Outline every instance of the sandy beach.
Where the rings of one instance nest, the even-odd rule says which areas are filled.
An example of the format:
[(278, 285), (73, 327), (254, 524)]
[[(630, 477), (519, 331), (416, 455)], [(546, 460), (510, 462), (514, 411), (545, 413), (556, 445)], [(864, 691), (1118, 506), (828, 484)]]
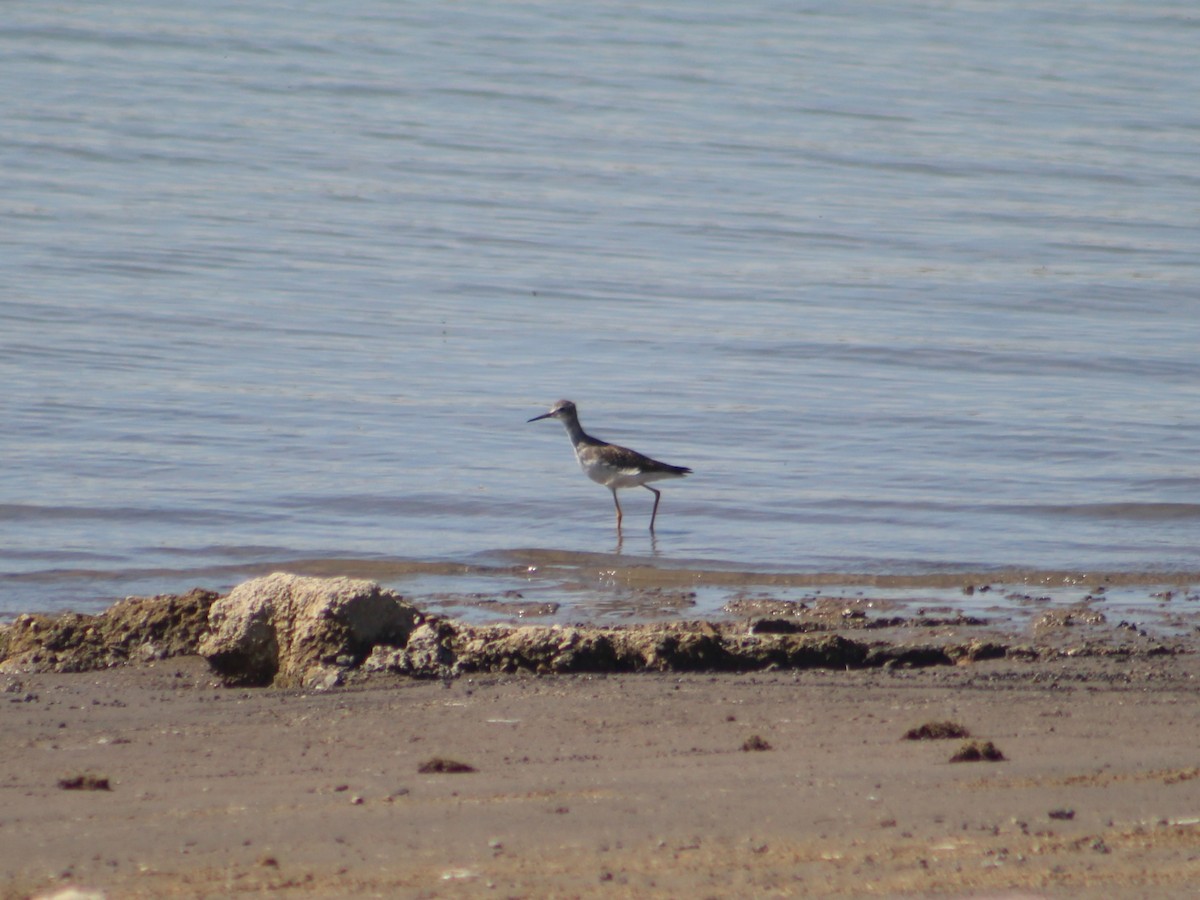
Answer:
[[(1177, 652), (1033, 660), (995, 659), (954, 666), (707, 674), (482, 675), (443, 680), (373, 674), (324, 692), (220, 686), (202, 658), (186, 656), (93, 672), (4, 676), (2, 697), (0, 859), (4, 897), (53, 896), (71, 886), (103, 897), (338, 896), (457, 897), (831, 896), (1144, 897), (1194, 896), (1200, 881), (1200, 710), (1195, 653)], [(907, 730), (944, 720), (956, 723), (1003, 754), (1003, 761), (949, 762), (966, 739), (906, 740)]]

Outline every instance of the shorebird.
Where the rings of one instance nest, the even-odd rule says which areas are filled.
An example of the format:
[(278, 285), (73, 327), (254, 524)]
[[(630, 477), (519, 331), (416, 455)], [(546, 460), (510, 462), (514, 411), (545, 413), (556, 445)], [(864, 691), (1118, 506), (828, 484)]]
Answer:
[(649, 486), (647, 482), (685, 476), (691, 473), (691, 468), (671, 465), (652, 459), (631, 449), (605, 442), (587, 434), (580, 425), (576, 406), (571, 400), (559, 400), (548, 413), (530, 418), (528, 423), (552, 417), (562, 422), (573, 445), (578, 463), (585, 474), (594, 481), (609, 488), (612, 493), (616, 512), (616, 526), (619, 534), (623, 515), (616, 491), (620, 489), (636, 486), (644, 487), (655, 495), (650, 527), (652, 533), (661, 496), (661, 491)]

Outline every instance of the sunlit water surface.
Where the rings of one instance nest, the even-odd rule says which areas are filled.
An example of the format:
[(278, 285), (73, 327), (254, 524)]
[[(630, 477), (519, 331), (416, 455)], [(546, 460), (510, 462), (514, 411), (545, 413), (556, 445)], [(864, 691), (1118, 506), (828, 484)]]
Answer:
[[(967, 604), (956, 577), (1084, 584), (1097, 573), (1146, 573), (1141, 598), (1199, 569), (1200, 217), (1199, 19), (1182, 3), (743, 4), (724, 10), (684, 2), (641, 5), (482, 2), (419, 6), (355, 0), (329, 7), (274, 3), (181, 5), (147, 0), (105, 5), (15, 4), (0, 27), (6, 89), (0, 97), (0, 249), (6, 258), (0, 303), (0, 459), (0, 617), (31, 610), (98, 609), (122, 595), (226, 586), (274, 567), (373, 576), (416, 596), (516, 591), (561, 604), (557, 619), (636, 615), (622, 571), (690, 572), (701, 614), (773, 574), (908, 577), (945, 602)], [(562, 396), (576, 400), (588, 430), (696, 472), (665, 487), (656, 536), (648, 534), (649, 492), (626, 491), (624, 540), (617, 542), (609, 493), (580, 475), (558, 423), (525, 421)], [(739, 573), (732, 588), (708, 572)]]

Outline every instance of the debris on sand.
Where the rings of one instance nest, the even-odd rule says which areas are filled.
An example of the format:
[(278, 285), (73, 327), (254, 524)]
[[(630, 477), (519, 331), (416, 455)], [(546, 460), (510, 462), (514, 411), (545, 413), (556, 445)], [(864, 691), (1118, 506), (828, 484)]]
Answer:
[(931, 721), (910, 729), (902, 736), (907, 740), (938, 740), (943, 739), (966, 738), (970, 737), (970, 732), (966, 727), (952, 721)]
[(773, 749), (771, 744), (759, 735), (755, 734), (749, 737), (741, 746), (742, 752), (763, 751), (768, 751)]
[(435, 757), (419, 764), (417, 772), (423, 774), (437, 774), (470, 773), (478, 771), (472, 766), (462, 762), (440, 757)]
[(990, 761), (992, 762), (1003, 761), (1007, 758), (991, 741), (973, 741), (966, 741), (950, 759), (950, 763), (963, 762)]
[(57, 785), (61, 790), (106, 791), (111, 791), (110, 778), (86, 773), (73, 775), (58, 780)]

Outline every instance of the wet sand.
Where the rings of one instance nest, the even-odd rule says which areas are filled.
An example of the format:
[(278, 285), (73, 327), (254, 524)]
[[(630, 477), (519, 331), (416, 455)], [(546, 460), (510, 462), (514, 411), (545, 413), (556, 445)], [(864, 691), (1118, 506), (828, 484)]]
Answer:
[[(1200, 881), (1200, 669), (1195, 652), (979, 661), (959, 666), (739, 674), (487, 675), (440, 681), (375, 674), (328, 693), (220, 687), (200, 658), (187, 656), (96, 672), (0, 676), (0, 868), (4, 898), (49, 895), (71, 884), (113, 897), (211, 897), (260, 892), (301, 897), (618, 896), (1193, 896)], [(909, 728), (949, 719), (1000, 750), (1004, 761), (950, 763), (964, 739), (904, 740)], [(419, 771), (434, 760), (464, 763), (475, 771)]]

